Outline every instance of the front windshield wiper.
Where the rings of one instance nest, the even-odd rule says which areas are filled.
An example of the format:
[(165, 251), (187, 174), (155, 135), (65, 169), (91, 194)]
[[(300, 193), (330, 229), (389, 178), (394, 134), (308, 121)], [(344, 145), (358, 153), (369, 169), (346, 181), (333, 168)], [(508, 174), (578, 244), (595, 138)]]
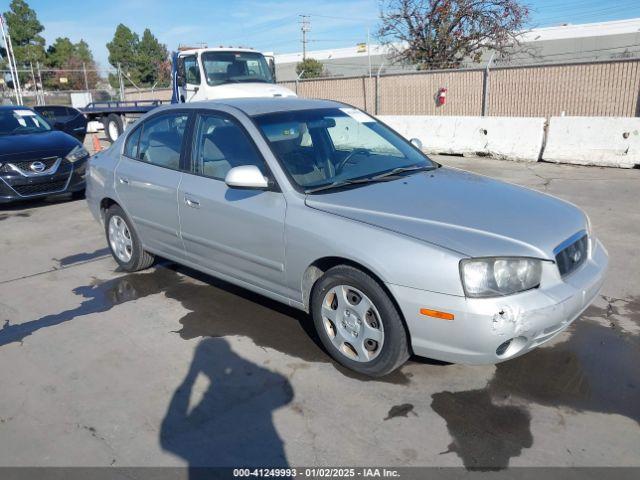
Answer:
[(399, 167), (383, 173), (370, 177), (366, 177), (348, 180), (337, 181), (329, 184), (320, 186), (305, 190), (306, 195), (307, 194), (353, 185), (395, 180), (400, 174), (404, 173), (417, 171), (432, 170), (434, 167), (426, 166), (411, 166), (407, 167)]

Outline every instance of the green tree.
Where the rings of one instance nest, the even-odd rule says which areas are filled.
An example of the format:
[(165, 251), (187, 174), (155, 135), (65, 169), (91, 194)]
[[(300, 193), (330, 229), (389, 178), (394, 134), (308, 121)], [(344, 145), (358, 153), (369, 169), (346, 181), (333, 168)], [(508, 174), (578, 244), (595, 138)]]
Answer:
[(40, 22), (37, 17), (36, 12), (23, 0), (12, 0), (9, 7), (9, 11), (4, 13), (4, 17), (8, 26), (12, 41), (16, 62), (19, 68), (24, 65), (30, 62), (43, 61), (45, 57), (45, 39), (39, 34), (44, 30), (44, 26)]
[[(48, 47), (47, 52), (46, 65), (53, 69), (60, 69), (64, 71), (55, 72), (44, 80), (45, 84), (48, 88), (59, 88), (63, 86), (65, 88), (83, 90), (88, 83), (89, 88), (95, 88), (99, 79), (96, 70), (96, 65), (91, 51), (87, 43), (83, 39), (74, 44), (68, 37), (62, 37), (55, 40), (53, 44)], [(63, 77), (67, 79), (67, 84), (61, 84), (59, 80)], [(85, 82), (84, 72), (85, 68), (87, 73)]]
[[(149, 29), (145, 29), (141, 39), (137, 34), (121, 23), (116, 29), (113, 40), (106, 45), (109, 51), (109, 62), (114, 67), (120, 66), (126, 79), (133, 82), (138, 86), (149, 86), (159, 83), (167, 83), (170, 78), (170, 69), (166, 69), (169, 54), (165, 45), (159, 42)], [(117, 79), (114, 75), (110, 75), (110, 82), (117, 87)]]
[(324, 66), (321, 62), (315, 59), (311, 58), (307, 58), (296, 65), (296, 73), (304, 79), (315, 78), (321, 77), (325, 75), (325, 71)]
[(137, 53), (139, 74), (141, 83), (147, 85), (152, 85), (156, 83), (166, 83), (170, 78), (161, 78), (165, 72), (161, 67), (168, 59), (169, 54), (165, 45), (160, 43), (156, 37), (152, 33), (149, 29), (145, 29), (139, 44)]
[[(111, 65), (116, 68), (120, 65), (122, 71), (132, 79), (135, 83), (139, 83), (138, 66), (138, 46), (140, 41), (138, 35), (126, 26), (120, 23), (116, 29), (114, 36), (111, 42), (107, 43), (107, 48), (109, 52), (108, 60)], [(110, 74), (110, 81), (113, 85), (115, 80), (117, 86), (117, 80)]]

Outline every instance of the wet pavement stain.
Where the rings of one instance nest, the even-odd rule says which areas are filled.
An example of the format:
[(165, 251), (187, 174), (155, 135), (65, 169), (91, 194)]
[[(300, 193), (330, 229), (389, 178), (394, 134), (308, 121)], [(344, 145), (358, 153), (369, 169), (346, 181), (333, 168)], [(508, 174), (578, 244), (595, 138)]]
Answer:
[(594, 316), (595, 312), (591, 309), (570, 327), (568, 339), (549, 347), (541, 347), (520, 357), (497, 365), (494, 376), (484, 389), (456, 392), (443, 392), (432, 395), (432, 408), (446, 420), (448, 429), (453, 439), (448, 451), (456, 452), (468, 469), (499, 469), (508, 467), (510, 457), (519, 456), (522, 449), (532, 447), (529, 412), (526, 405), (531, 403), (578, 412), (593, 412), (622, 415), (640, 423), (640, 338), (586, 319)]
[(53, 258), (54, 261), (58, 262), (60, 267), (66, 267), (74, 264), (81, 263), (96, 259), (102, 258), (108, 256), (110, 252), (109, 248), (105, 247), (106, 248), (97, 249), (94, 251), (71, 255), (60, 259)]
[(118, 305), (156, 294), (163, 294), (168, 298), (178, 301), (189, 312), (179, 319), (181, 327), (174, 332), (186, 340), (202, 337), (223, 337), (236, 335), (251, 338), (258, 347), (270, 348), (305, 361), (331, 363), (346, 376), (360, 380), (375, 381), (407, 385), (410, 377), (398, 370), (385, 377), (376, 379), (359, 375), (336, 364), (322, 348), (311, 319), (306, 313), (185, 267), (172, 264), (163, 264), (149, 272), (134, 273), (107, 280), (96, 279), (89, 285), (76, 288), (72, 291), (85, 299), (76, 308), (20, 324), (10, 324), (8, 320), (0, 331), (0, 347), (13, 342), (22, 342), (26, 337), (43, 328), (58, 325), (91, 314), (105, 312)]
[(28, 212), (22, 212), (18, 213), (14, 213), (12, 214), (4, 213), (0, 213), (0, 221), (6, 220), (6, 219), (14, 217), (28, 218), (31, 214)]
[(531, 418), (526, 408), (517, 406), (494, 404), (490, 392), (484, 389), (459, 392), (443, 392), (432, 395), (432, 409), (446, 419), (449, 432), (453, 440), (444, 453), (455, 452), (462, 460), (466, 468), (472, 470), (499, 470), (507, 467), (511, 457), (519, 456), (523, 448), (530, 448), (533, 444), (533, 438), (530, 429)]
[(386, 418), (383, 419), (386, 421), (393, 418), (402, 417), (408, 418), (408, 415), (411, 414), (414, 416), (418, 416), (414, 410), (414, 406), (411, 404), (405, 403), (407, 404), (396, 405), (392, 407), (389, 411)]

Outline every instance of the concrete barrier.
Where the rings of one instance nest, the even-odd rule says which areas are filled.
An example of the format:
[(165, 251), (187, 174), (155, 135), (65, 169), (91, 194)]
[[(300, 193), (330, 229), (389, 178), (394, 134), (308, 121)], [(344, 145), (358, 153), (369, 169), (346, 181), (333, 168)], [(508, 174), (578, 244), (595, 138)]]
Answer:
[(380, 116), (379, 118), (408, 139), (415, 138), (420, 139), (426, 152), (435, 153), (491, 156), (504, 159), (535, 162), (539, 160), (543, 144), (545, 119), (536, 117), (479, 117), (457, 116)]
[(550, 120), (546, 144), (543, 155), (543, 160), (558, 163), (563, 163), (630, 168), (640, 164), (640, 118), (622, 117), (552, 117)]

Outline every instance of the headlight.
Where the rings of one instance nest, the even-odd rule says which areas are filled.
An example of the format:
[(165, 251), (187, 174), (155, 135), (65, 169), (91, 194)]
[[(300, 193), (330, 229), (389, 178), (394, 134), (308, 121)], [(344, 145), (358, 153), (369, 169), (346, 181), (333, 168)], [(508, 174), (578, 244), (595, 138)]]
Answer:
[(540, 284), (542, 269), (540, 260), (529, 258), (507, 257), (501, 258), (492, 258), (465, 259), (460, 262), (461, 281), (467, 297), (492, 297), (505, 296), (535, 288)]
[(75, 162), (88, 156), (89, 156), (89, 152), (82, 146), (77, 145), (72, 151), (67, 154), (65, 158), (69, 161), (71, 162)]

